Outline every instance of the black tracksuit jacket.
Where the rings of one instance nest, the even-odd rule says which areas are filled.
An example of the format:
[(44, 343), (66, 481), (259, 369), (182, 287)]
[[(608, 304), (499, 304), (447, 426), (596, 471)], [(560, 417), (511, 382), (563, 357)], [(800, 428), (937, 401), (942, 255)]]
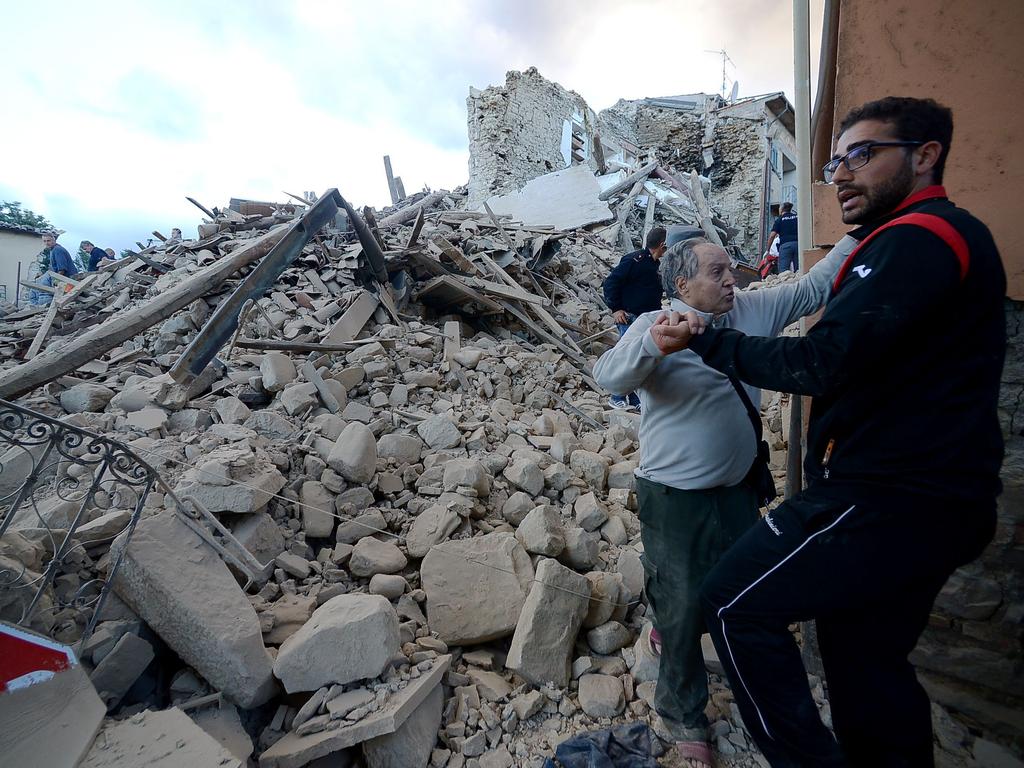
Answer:
[(647, 247), (624, 255), (607, 277), (603, 285), (605, 301), (611, 311), (623, 310), (635, 316), (660, 309), (663, 291), (659, 276), (659, 264), (651, 255)]
[(1003, 446), (996, 410), (1005, 348), (1005, 274), (992, 236), (984, 224), (946, 199), (942, 187), (930, 187), (910, 197), (888, 216), (850, 232), (861, 241), (892, 220), (910, 213), (933, 214), (946, 222), (965, 240), (967, 253), (957, 254), (943, 238), (922, 226), (899, 224), (883, 229), (853, 253), (841, 271), (821, 319), (803, 338), (758, 338), (729, 329), (707, 329), (689, 345), (708, 365), (760, 388), (814, 396), (809, 425), (805, 470), (811, 488), (836, 490), (855, 500), (902, 492), (946, 499), (991, 500), (1000, 492), (999, 472)]

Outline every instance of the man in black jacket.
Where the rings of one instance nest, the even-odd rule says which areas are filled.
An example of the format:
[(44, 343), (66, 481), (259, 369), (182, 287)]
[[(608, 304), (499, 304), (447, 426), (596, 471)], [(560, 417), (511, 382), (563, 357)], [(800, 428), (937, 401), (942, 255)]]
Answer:
[[(624, 255), (602, 284), (605, 301), (611, 311), (621, 338), (636, 317), (644, 313), (661, 309), (663, 291), (658, 270), (658, 262), (667, 249), (667, 233), (663, 227), (655, 227), (648, 233), (644, 248)], [(639, 398), (634, 392), (627, 395), (612, 394), (609, 403), (613, 408), (639, 408)]]
[[(689, 329), (699, 318), (660, 317), (660, 344), (694, 351), (710, 366), (758, 387), (813, 396), (805, 465), (808, 488), (778, 507), (736, 543), (705, 581), (703, 596), (708, 627), (727, 670), (745, 723), (773, 766), (932, 766), (930, 703), (907, 658), (927, 623), (931, 604), (951, 572), (978, 556), (993, 535), (1003, 441), (996, 414), (1005, 343), (1003, 308), (1005, 276), (994, 241), (984, 224), (948, 200), (940, 184), (952, 134), (952, 112), (930, 100), (888, 97), (853, 110), (841, 124), (836, 156), (824, 167), (825, 179), (835, 184), (844, 222), (859, 226), (850, 234), (862, 242), (840, 270), (821, 321), (803, 338), (766, 339), (712, 327), (693, 337)], [(819, 719), (789, 623), (815, 618), (838, 745)]]

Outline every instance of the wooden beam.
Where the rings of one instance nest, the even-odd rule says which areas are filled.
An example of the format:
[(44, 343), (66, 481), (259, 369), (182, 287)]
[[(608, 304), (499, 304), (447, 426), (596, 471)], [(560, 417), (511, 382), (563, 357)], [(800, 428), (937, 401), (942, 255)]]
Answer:
[(399, 197), (390, 159), (389, 155), (384, 155), (383, 158), (387, 182), (391, 199), (392, 205), (397, 205), (401, 198)]
[(416, 203), (383, 219), (378, 222), (378, 227), (382, 229), (402, 224), (415, 218), (420, 210), (428, 208), (440, 201), (443, 197), (443, 193), (431, 193)]
[(514, 244), (511, 238), (494, 213), (486, 201), (484, 201), (483, 205), (487, 214), (491, 221), (497, 229), (509, 250), (515, 250)]
[(696, 171), (692, 170), (690, 176), (690, 186), (693, 200), (699, 215), (700, 225), (708, 239), (712, 243), (719, 246), (724, 245), (712, 221), (711, 212), (703, 194), (699, 177)]
[(393, 339), (379, 339), (371, 338), (335, 343), (303, 342), (273, 339), (261, 339), (241, 338), (236, 341), (236, 347), (260, 350), (271, 350), (295, 352), (321, 352), (326, 353), (351, 351), (365, 344), (378, 341), (385, 346), (395, 343)]
[(406, 245), (406, 249), (412, 248), (415, 244), (422, 230), (425, 220), (423, 209), (419, 207), (412, 231)]
[(10, 399), (25, 394), (38, 386), (73, 371), (85, 362), (98, 357), (124, 341), (133, 337), (210, 291), (216, 289), (238, 270), (265, 256), (290, 228), (286, 225), (282, 225), (240, 247), (226, 256), (141, 305), (112, 317), (54, 351), (47, 351), (16, 367), (0, 372), (0, 398)]
[(642, 234), (643, 246), (646, 246), (647, 237), (654, 226), (654, 218), (655, 210), (658, 201), (654, 193), (649, 191), (647, 195), (647, 206), (645, 211), (644, 224)]
[(211, 211), (191, 197), (187, 196), (186, 197), (187, 200), (199, 209), (211, 219), (211, 221), (216, 221), (216, 215)]
[(637, 171), (606, 190), (599, 195), (599, 200), (605, 201), (635, 184), (639, 180), (645, 179), (656, 169), (658, 164), (654, 161), (647, 164)]
[(35, 336), (24, 358), (26, 360), (30, 360), (36, 356), (40, 350), (46, 338), (49, 333), (59, 308), (58, 300), (54, 299), (51, 303)]
[(363, 328), (379, 304), (379, 299), (376, 295), (364, 290), (345, 311), (340, 318), (323, 338), (323, 342), (329, 344), (352, 341)]

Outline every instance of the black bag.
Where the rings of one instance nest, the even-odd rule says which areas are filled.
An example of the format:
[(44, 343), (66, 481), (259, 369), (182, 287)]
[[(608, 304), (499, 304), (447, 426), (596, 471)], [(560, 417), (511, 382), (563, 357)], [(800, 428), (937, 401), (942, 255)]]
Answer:
[(743, 482), (747, 483), (755, 492), (760, 506), (765, 507), (778, 496), (774, 479), (769, 468), (770, 450), (768, 443), (763, 439), (763, 426), (759, 413), (754, 407), (746, 391), (740, 382), (730, 375), (729, 379), (744, 405), (754, 428), (757, 447), (755, 458)]

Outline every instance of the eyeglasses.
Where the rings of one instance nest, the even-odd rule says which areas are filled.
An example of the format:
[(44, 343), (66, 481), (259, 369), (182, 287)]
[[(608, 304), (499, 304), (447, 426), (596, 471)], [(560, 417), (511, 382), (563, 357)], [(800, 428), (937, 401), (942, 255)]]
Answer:
[(848, 171), (852, 172), (865, 166), (872, 159), (872, 149), (876, 147), (915, 147), (926, 143), (921, 141), (879, 141), (866, 143), (853, 149), (843, 156), (832, 159), (822, 169), (824, 180), (828, 183), (832, 183), (834, 174), (839, 168), (840, 164), (844, 164)]

